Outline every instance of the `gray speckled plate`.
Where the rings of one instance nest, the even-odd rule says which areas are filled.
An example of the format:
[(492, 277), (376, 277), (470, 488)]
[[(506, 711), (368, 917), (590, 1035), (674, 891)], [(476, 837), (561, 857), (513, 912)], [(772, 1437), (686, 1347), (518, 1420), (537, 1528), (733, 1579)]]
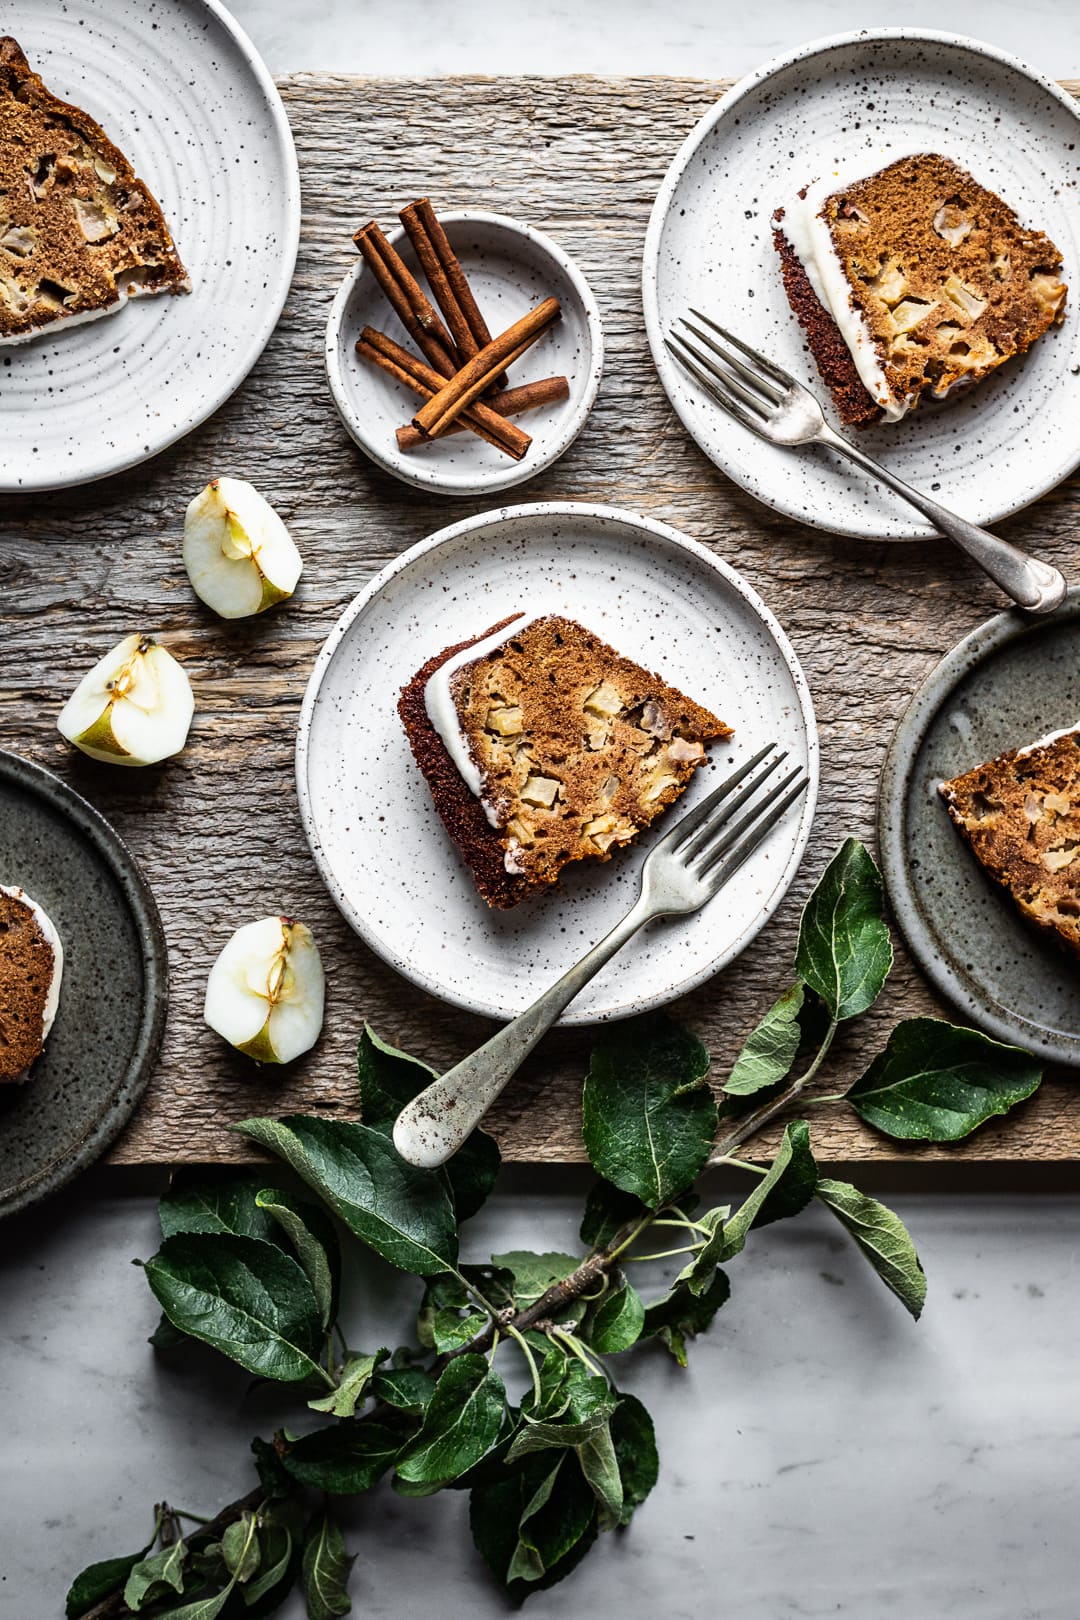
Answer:
[(1013, 609), (980, 626), (943, 659), (920, 686), (899, 725), (885, 759), (879, 806), (879, 835), (884, 875), (896, 917), (914, 956), (934, 985), (970, 1018), (993, 1035), (1048, 1058), (1080, 1066), (1080, 974), (1075, 963), (1021, 920), (1003, 891), (983, 874), (950, 820), (936, 784), (1010, 749), (1080, 720), (1080, 590), (1073, 590), (1055, 615), (1034, 620)]
[(300, 199), (297, 163), (288, 121), (273, 81), (245, 35), (218, 0), (23, 0), (4, 8), (4, 21), (50, 89), (94, 115), (156, 195), (193, 282), (191, 294), (139, 298), (90, 324), (49, 332), (29, 343), (0, 348), (0, 491), (44, 490), (83, 483), (132, 467), (161, 451), (211, 416), (247, 376), (274, 329), (289, 287), (299, 239)]
[(874, 539), (917, 539), (934, 533), (906, 504), (830, 453), (812, 449), (792, 451), (769, 445), (725, 415), (667, 355), (662, 335), (689, 306), (698, 306), (779, 361), (826, 402), (827, 395), (786, 299), (771, 238), (771, 216), (797, 189), (840, 161), (890, 162), (889, 149), (920, 147), (951, 157), (1004, 197), (1027, 222), (1050, 235), (1064, 255), (1066, 279), (1072, 287), (1065, 322), (993, 377), (941, 404), (923, 404), (912, 417), (859, 434), (859, 443), (901, 476), (976, 523), (990, 524), (1053, 487), (1080, 462), (1080, 197), (1080, 117), (1072, 97), (1008, 55), (971, 39), (919, 30), (878, 29), (815, 42), (771, 62), (735, 86), (691, 131), (661, 186), (648, 230), (643, 265), (643, 296), (649, 339), (661, 380), (686, 428), (714, 463), (757, 498), (793, 518), (841, 534)]
[[(406, 388), (356, 355), (355, 344), (364, 326), (370, 324), (415, 349), (364, 261), (360, 257), (343, 281), (329, 314), (325, 343), (327, 375), (335, 405), (351, 437), (372, 460), (403, 481), (429, 491), (463, 497), (492, 494), (520, 484), (557, 460), (581, 433), (598, 392), (603, 366), (603, 331), (598, 306), (583, 273), (553, 239), (529, 224), (479, 210), (456, 210), (439, 215), (493, 333), (501, 332), (549, 295), (560, 299), (562, 317), (513, 368), (511, 382), (516, 386), (535, 378), (565, 374), (571, 391), (567, 400), (515, 418), (534, 441), (520, 463), (470, 433), (450, 435), (420, 449), (401, 452), (394, 431), (409, 420), (419, 401)], [(386, 233), (414, 273), (420, 273), (413, 250), (400, 224)]]
[(636, 897), (643, 849), (660, 836), (664, 823), (612, 862), (570, 870), (556, 890), (501, 913), (488, 910), (439, 820), (396, 713), (399, 690), (435, 652), (478, 633), (514, 611), (567, 613), (710, 707), (737, 729), (733, 739), (716, 747), (682, 801), (687, 807), (709, 791), (721, 772), (775, 738), (809, 771), (811, 789), (714, 901), (692, 917), (655, 924), (637, 936), (571, 1006), (563, 1021), (580, 1024), (629, 1014), (667, 1002), (723, 967), (755, 936), (784, 897), (806, 847), (816, 800), (819, 745), (805, 677), (781, 628), (753, 590), (714, 553), (659, 522), (600, 505), (539, 503), (482, 514), (438, 532), (390, 564), (347, 609), (322, 649), (307, 689), (297, 737), (297, 782), (304, 828), (323, 879), (346, 918), (371, 947), (404, 976), (449, 1001), (501, 1020), (515, 1015), (608, 931)]
[(57, 1018), (43, 1053), (26, 1084), (0, 1087), (0, 1216), (15, 1212), (58, 1188), (97, 1158), (126, 1123), (147, 1083), (164, 1030), (168, 979), (166, 946), (155, 902), (136, 864), (116, 833), (87, 802), (48, 771), (0, 750), (0, 884), (19, 885), (41, 903), (57, 927), (66, 956)]

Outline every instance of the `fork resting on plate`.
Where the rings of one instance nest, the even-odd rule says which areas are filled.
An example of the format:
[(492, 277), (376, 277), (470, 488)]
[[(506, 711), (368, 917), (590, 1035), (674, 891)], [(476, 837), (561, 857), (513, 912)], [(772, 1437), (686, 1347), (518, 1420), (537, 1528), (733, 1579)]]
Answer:
[(642, 868), (640, 898), (622, 920), (548, 991), (468, 1058), (426, 1088), (402, 1110), (394, 1126), (393, 1140), (399, 1154), (411, 1164), (430, 1168), (443, 1164), (460, 1146), (531, 1051), (571, 1001), (622, 946), (646, 923), (663, 916), (693, 913), (712, 899), (806, 790), (810, 780), (800, 766), (787, 771), (761, 799), (755, 796), (788, 755), (771, 743), (736, 770), (700, 804), (683, 816), (651, 851)]
[(709, 332), (682, 316), (681, 323), (697, 340), (697, 346), (677, 330), (664, 340), (669, 352), (725, 411), (757, 435), (778, 446), (822, 445), (840, 454), (888, 486), (922, 513), (941, 533), (956, 543), (1019, 606), (1037, 614), (1056, 610), (1066, 595), (1067, 582), (1059, 570), (953, 513), (902, 480), (828, 426), (816, 397), (789, 373), (696, 309), (690, 312)]

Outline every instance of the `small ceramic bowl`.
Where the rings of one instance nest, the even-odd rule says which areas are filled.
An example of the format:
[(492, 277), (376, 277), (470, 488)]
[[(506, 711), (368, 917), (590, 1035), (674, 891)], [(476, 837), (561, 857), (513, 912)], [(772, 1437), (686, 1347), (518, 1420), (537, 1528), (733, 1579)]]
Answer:
[[(511, 368), (511, 386), (553, 375), (566, 375), (570, 390), (567, 400), (513, 418), (534, 440), (520, 463), (470, 432), (456, 433), (405, 453), (398, 448), (395, 429), (410, 421), (419, 397), (356, 354), (355, 345), (362, 328), (369, 323), (413, 351), (413, 345), (361, 257), (344, 280), (332, 306), (327, 327), (325, 357), (331, 392), (345, 427), (361, 449), (382, 468), (415, 487), (453, 496), (468, 497), (515, 487), (556, 461), (570, 446), (583, 428), (598, 391), (603, 361), (602, 325), (596, 300), (582, 272), (551, 238), (529, 225), (480, 210), (460, 210), (439, 215), (492, 333), (499, 333), (547, 296), (559, 298), (562, 318)], [(386, 234), (414, 274), (418, 269), (411, 245), (400, 225)]]

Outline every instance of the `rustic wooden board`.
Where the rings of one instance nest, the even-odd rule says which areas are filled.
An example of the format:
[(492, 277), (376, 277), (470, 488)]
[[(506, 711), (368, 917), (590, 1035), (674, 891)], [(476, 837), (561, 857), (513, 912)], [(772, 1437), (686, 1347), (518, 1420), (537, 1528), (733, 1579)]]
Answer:
[[(280, 81), (300, 152), (305, 220), (295, 283), (278, 329), (248, 383), (208, 424), (143, 469), (76, 491), (9, 502), (0, 518), (0, 710), (2, 743), (58, 772), (111, 818), (141, 860), (160, 902), (172, 955), (172, 1003), (163, 1055), (145, 1102), (112, 1154), (118, 1163), (240, 1159), (247, 1149), (222, 1127), (249, 1113), (299, 1108), (355, 1113), (353, 1049), (364, 1018), (393, 1041), (444, 1067), (480, 1041), (491, 1027), (406, 986), (352, 935), (323, 890), (302, 838), (292, 781), (294, 726), (305, 682), (318, 648), (344, 605), (384, 563), (439, 526), (492, 504), (429, 498), (379, 473), (354, 447), (338, 421), (324, 381), (321, 346), (329, 302), (354, 257), (349, 233), (369, 215), (392, 221), (397, 204), (427, 191), (445, 208), (481, 203), (549, 229), (581, 263), (599, 298), (609, 346), (606, 375), (592, 420), (570, 453), (511, 499), (582, 498), (646, 511), (714, 547), (758, 589), (788, 630), (811, 683), (823, 740), (822, 797), (810, 850), (787, 904), (739, 962), (676, 1007), (705, 1037), (723, 1074), (746, 1031), (779, 989), (794, 945), (799, 907), (829, 854), (848, 833), (873, 841), (875, 793), (883, 752), (905, 697), (946, 648), (1002, 604), (944, 542), (894, 548), (836, 540), (778, 518), (731, 485), (696, 449), (671, 412), (648, 358), (638, 277), (646, 220), (660, 179), (683, 137), (724, 86), (717, 82), (647, 78), (379, 80), (302, 75)], [(200, 1020), (207, 966), (237, 922), (280, 908), (312, 924), (328, 965), (328, 1023), (319, 1050), (281, 1076), (234, 1057)], [(103, 649), (136, 627), (162, 630), (193, 676), (198, 708), (188, 750), (164, 769), (121, 773), (67, 749), (53, 728), (63, 698)], [(307, 559), (301, 591), (289, 607), (246, 625), (226, 626), (200, 607), (187, 586), (179, 549), (184, 504), (212, 474), (248, 476), (277, 504)], [(816, 1116), (817, 1143), (829, 1158), (1071, 1159), (1080, 1151), (1080, 1082), (1062, 1073), (1001, 1127), (987, 1126), (966, 1148), (900, 1151), (846, 1117)], [(587, 1033), (554, 1034), (492, 1116), (505, 1155), (526, 1161), (580, 1159), (578, 1100)], [(900, 1015), (944, 1012), (902, 950), (885, 996), (841, 1047), (837, 1078), (852, 1074)], [(1002, 529), (1076, 573), (1080, 490), (1073, 479)]]

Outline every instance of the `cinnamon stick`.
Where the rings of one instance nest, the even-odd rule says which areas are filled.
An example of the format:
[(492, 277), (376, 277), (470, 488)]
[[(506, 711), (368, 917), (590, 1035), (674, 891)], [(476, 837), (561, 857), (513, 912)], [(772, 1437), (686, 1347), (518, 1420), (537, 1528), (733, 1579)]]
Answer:
[[(441, 311), (446, 320), (463, 361), (468, 360), (491, 341), (491, 334), (467, 278), (429, 199), (425, 197), (417, 200), (400, 211), (399, 217), (409, 237)], [(497, 386), (505, 386), (506, 379), (504, 374), (495, 380)]]
[[(566, 376), (552, 376), (489, 395), (484, 402), (500, 416), (511, 416), (563, 401), (569, 397), (569, 384)], [(397, 444), (401, 451), (408, 452), (422, 445), (434, 442), (410, 424), (399, 427), (396, 431)], [(443, 437), (469, 430), (469, 423), (460, 418), (448, 427)]]
[(445, 378), (453, 376), (458, 369), (459, 359), (452, 338), (419, 285), (375, 221), (371, 221), (354, 233), (354, 243), (370, 268), (384, 293), (408, 333), (422, 350), (433, 367)]
[(501, 371), (528, 350), (558, 319), (561, 312), (558, 300), (550, 296), (483, 347), (422, 406), (413, 418), (413, 425), (428, 438), (437, 437), (466, 409), (472, 405)]
[[(382, 369), (426, 400), (430, 400), (441, 390), (444, 378), (383, 333), (367, 325), (363, 330), (356, 346), (357, 353)], [(531, 437), (486, 404), (477, 402), (462, 413), (462, 420), (469, 429), (516, 460), (523, 459), (532, 441)]]

